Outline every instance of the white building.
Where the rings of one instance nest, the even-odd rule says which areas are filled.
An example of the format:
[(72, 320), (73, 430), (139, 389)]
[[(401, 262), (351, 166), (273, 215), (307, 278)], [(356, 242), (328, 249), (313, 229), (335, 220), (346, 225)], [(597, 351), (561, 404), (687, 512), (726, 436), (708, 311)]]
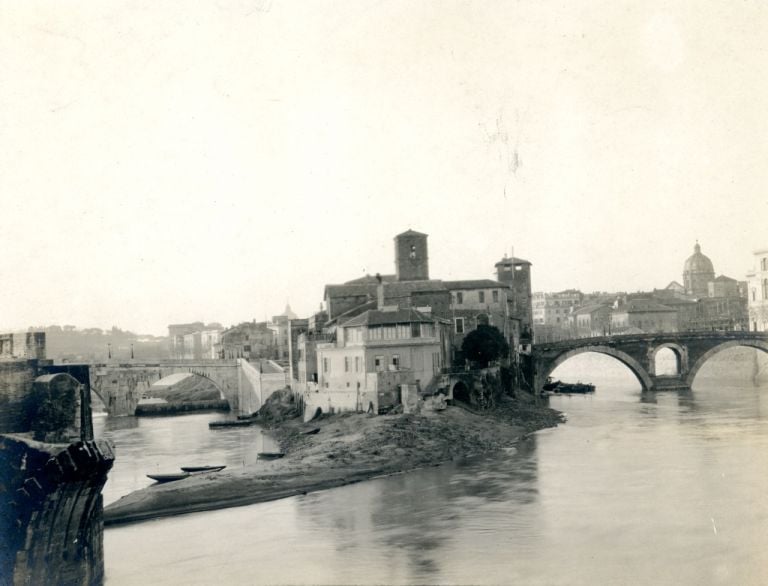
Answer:
[(757, 331), (768, 331), (768, 248), (765, 248), (754, 251), (754, 269), (746, 275), (747, 279), (748, 307), (750, 330)]

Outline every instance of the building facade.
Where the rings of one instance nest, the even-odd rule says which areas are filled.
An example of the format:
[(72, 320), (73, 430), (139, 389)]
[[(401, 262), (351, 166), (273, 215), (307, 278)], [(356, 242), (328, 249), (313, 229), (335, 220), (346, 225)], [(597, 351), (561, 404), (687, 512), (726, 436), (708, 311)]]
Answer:
[(700, 245), (696, 242), (694, 249), (694, 254), (689, 257), (684, 263), (683, 278), (683, 284), (686, 294), (697, 298), (709, 296), (709, 289), (708, 284), (715, 279), (715, 274), (712, 262), (709, 258), (702, 253)]
[(754, 260), (753, 270), (747, 274), (747, 293), (749, 329), (755, 331), (768, 331), (768, 248), (756, 250), (753, 254)]

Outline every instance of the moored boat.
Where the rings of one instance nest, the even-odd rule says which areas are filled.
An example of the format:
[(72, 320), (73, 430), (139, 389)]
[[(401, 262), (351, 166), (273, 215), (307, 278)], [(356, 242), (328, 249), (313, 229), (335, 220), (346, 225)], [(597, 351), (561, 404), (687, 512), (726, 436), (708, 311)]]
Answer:
[(547, 381), (543, 386), (543, 390), (550, 393), (571, 393), (586, 394), (595, 392), (595, 385), (586, 383), (567, 383), (557, 380), (547, 379)]
[(191, 475), (189, 472), (181, 472), (183, 473), (159, 474), (147, 474), (146, 476), (151, 479), (159, 483), (163, 483), (175, 481), (188, 477)]
[(258, 459), (265, 459), (269, 460), (274, 459), (278, 459), (284, 457), (285, 454), (281, 452), (258, 452)]
[(256, 422), (252, 419), (238, 419), (236, 420), (224, 420), (212, 421), (208, 423), (209, 428), (228, 427), (232, 427), (249, 426), (254, 424)]
[(191, 473), (212, 472), (216, 472), (226, 468), (226, 465), (205, 465), (201, 466), (184, 466), (180, 469), (185, 472)]

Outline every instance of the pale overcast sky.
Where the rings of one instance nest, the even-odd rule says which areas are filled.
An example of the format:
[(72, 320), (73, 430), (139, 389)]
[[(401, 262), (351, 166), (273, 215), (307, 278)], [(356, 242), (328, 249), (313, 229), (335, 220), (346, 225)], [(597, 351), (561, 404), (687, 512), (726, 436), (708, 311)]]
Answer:
[(0, 327), (5, 330), (47, 324), (110, 327), (163, 335), (167, 323), (199, 320), (232, 323), (281, 313), (287, 300), (302, 317), (318, 309), (325, 285), (376, 272), (393, 273), (393, 236), (409, 228), (429, 234), (430, 275), (442, 279), (488, 278), (505, 251), (532, 261), (534, 290), (648, 290), (682, 278), (682, 267), (697, 238), (718, 272), (741, 280), (752, 265), (751, 250), (768, 244), (766, 182), (768, 178), (768, 9), (764, 2), (591, 1), (324, 1), (238, 0), (158, 2), (0, 2), (0, 187), (3, 253), (0, 257)]

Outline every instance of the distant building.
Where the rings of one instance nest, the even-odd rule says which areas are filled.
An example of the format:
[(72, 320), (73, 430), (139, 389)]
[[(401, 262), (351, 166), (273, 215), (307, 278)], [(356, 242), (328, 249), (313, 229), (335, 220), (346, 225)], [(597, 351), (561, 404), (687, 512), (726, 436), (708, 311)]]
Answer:
[(205, 327), (204, 322), (190, 322), (192, 323), (174, 324), (168, 325), (170, 357), (176, 359), (184, 359), (185, 355), (185, 336), (202, 331)]
[(736, 280), (723, 275), (721, 275), (708, 283), (708, 297), (712, 298), (721, 297), (739, 297), (740, 293), (739, 282)]
[(696, 297), (708, 297), (708, 283), (715, 280), (715, 274), (712, 262), (708, 257), (701, 253), (701, 248), (697, 241), (694, 247), (694, 254), (687, 259), (684, 264), (683, 277), (685, 290), (686, 294)]
[(768, 331), (768, 248), (756, 250), (753, 254), (754, 256), (754, 269), (747, 274), (748, 313), (749, 329), (755, 331)]
[(661, 332), (673, 332), (678, 331), (678, 315), (675, 309), (661, 304), (651, 298), (639, 298), (641, 299), (617, 300), (611, 315), (611, 333), (618, 334), (636, 331), (641, 331), (646, 333)]
[(245, 322), (227, 329), (220, 333), (220, 341), (215, 346), (217, 356), (222, 359), (230, 359), (244, 358), (249, 360), (270, 359), (275, 356), (275, 334), (266, 322)]
[(533, 340), (533, 305), (531, 283), (531, 262), (520, 258), (509, 257), (505, 255), (503, 259), (496, 263), (496, 279), (511, 289), (507, 297), (508, 309), (508, 315), (512, 324), (516, 345), (525, 351), (529, 350)]
[(532, 296), (532, 311), (535, 342), (552, 341), (571, 337), (568, 325), (568, 318), (571, 312), (582, 304), (583, 295), (580, 291), (573, 289), (554, 293), (540, 292), (534, 292)]
[(568, 315), (568, 327), (574, 337), (597, 337), (611, 334), (611, 317), (612, 309), (610, 305), (605, 303), (593, 303), (575, 309)]

